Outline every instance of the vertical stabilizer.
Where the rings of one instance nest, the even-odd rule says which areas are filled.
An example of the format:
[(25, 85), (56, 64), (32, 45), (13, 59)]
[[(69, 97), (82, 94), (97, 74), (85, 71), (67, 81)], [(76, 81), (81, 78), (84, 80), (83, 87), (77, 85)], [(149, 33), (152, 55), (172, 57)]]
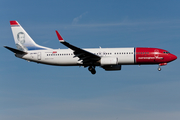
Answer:
[(10, 23), (13, 35), (17, 49), (23, 51), (34, 50), (38, 50), (49, 49), (49, 48), (41, 46), (36, 44), (33, 40), (22, 27), (17, 21), (10, 21)]

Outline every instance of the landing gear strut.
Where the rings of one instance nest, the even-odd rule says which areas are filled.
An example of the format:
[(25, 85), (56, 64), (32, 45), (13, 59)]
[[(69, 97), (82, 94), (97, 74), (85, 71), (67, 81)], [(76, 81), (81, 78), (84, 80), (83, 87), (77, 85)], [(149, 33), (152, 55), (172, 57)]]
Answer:
[(89, 66), (88, 70), (93, 74), (96, 74), (95, 66)]

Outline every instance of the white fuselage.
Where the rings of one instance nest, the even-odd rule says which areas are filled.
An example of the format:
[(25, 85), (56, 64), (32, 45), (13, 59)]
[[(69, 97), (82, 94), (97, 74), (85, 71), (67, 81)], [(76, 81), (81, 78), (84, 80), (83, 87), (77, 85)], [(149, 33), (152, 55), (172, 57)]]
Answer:
[[(28, 54), (22, 56), (20, 55), (15, 55), (18, 57), (25, 59), (29, 61), (31, 61), (39, 63), (47, 64), (51, 65), (64, 66), (79, 66), (83, 65), (82, 62), (82, 60), (79, 60), (79, 58), (75, 56), (72, 50), (70, 49), (53, 49), (49, 50), (34, 50), (28, 51)], [(97, 55), (101, 57), (101, 58), (106, 57), (114, 57), (118, 59), (118, 64), (122, 64), (120, 65), (127, 64), (134, 64), (135, 62), (134, 48), (133, 47), (131, 48), (101, 48), (83, 49), (85, 50), (92, 53)]]

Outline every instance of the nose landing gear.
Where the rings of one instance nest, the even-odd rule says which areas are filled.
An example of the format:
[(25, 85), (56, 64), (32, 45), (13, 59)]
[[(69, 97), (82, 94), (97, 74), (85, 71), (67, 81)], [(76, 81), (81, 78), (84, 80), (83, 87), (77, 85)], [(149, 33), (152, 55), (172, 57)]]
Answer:
[(88, 70), (93, 74), (96, 74), (95, 66), (89, 66)]
[(161, 71), (161, 67), (159, 65), (158, 70), (159, 71)]
[(160, 63), (158, 69), (158, 71), (162, 71), (161, 70), (160, 66), (163, 66), (168, 64), (166, 63)]

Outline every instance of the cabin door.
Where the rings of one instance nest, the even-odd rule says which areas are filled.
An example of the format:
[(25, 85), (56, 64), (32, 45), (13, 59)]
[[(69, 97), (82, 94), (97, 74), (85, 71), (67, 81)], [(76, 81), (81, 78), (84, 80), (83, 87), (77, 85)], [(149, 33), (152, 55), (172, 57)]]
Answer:
[(37, 55), (37, 59), (40, 60), (41, 60), (41, 52), (38, 52)]

